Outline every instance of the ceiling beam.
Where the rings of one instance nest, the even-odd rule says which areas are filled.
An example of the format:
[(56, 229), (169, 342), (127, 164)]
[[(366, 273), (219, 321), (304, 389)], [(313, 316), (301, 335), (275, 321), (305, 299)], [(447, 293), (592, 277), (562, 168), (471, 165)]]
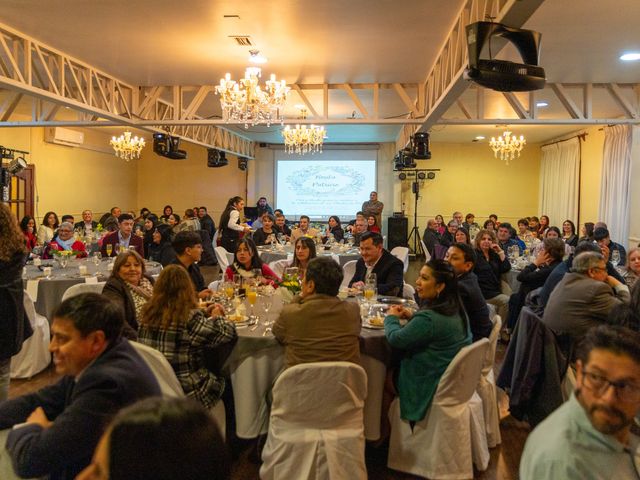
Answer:
[(435, 124), (440, 125), (494, 125), (498, 124), (517, 125), (583, 125), (632, 124), (640, 124), (640, 118), (603, 118), (597, 119), (593, 118), (589, 119), (582, 118), (572, 119), (561, 118), (557, 119), (550, 118), (550, 119), (531, 118), (525, 119), (514, 118), (508, 119), (503, 118), (483, 119), (450, 119), (442, 118)]
[[(453, 23), (449, 35), (442, 46), (434, 64), (424, 83), (424, 87), (426, 91), (426, 103), (425, 108), (421, 113), (423, 124), (419, 126), (405, 126), (401, 131), (396, 139), (396, 146), (399, 151), (406, 146), (415, 132), (420, 131), (428, 131), (446, 112), (455, 102), (470, 83), (463, 78), (464, 71), (468, 65), (468, 56), (465, 31), (466, 25), (479, 21), (483, 21), (488, 17), (494, 17), (496, 22), (503, 23), (515, 28), (521, 27), (533, 14), (545, 0), (467, 0)], [(498, 48), (493, 48), (496, 55), (506, 42), (502, 42)]]

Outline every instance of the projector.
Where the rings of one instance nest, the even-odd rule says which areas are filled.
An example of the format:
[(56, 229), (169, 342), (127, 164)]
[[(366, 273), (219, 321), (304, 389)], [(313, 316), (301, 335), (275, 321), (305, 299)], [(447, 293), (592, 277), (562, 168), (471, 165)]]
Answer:
[[(536, 31), (512, 28), (498, 23), (488, 22), (477, 22), (467, 26), (466, 30), (469, 59), (469, 67), (465, 70), (464, 78), (469, 79), (482, 86), (498, 91), (530, 91), (544, 88), (546, 81), (545, 70), (538, 65), (541, 34)], [(525, 63), (518, 63), (502, 60), (479, 58), (484, 46), (489, 42), (493, 36), (502, 37), (512, 43), (517, 49)]]
[(210, 168), (215, 168), (222, 167), (228, 165), (228, 159), (226, 159), (226, 155), (224, 151), (219, 150), (212, 148), (208, 148), (207, 151), (208, 152), (207, 165)]
[(163, 133), (155, 133), (153, 136), (153, 151), (157, 154), (166, 158), (177, 160), (182, 160), (187, 158), (187, 154), (185, 150), (181, 150), (178, 148), (180, 143), (180, 138), (171, 136)]
[(407, 148), (399, 151), (394, 158), (394, 170), (402, 170), (406, 168), (415, 168), (416, 164), (412, 154), (411, 150)]

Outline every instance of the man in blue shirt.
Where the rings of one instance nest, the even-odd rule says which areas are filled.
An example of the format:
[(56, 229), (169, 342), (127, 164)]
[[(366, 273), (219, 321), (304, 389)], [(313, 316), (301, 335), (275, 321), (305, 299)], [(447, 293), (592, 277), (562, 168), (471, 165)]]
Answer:
[(571, 398), (539, 425), (530, 435), (526, 443), (520, 465), (520, 480), (557, 479), (579, 479), (583, 480), (639, 478), (640, 453), (639, 446), (640, 439), (630, 432), (634, 417), (640, 409), (640, 334), (624, 327), (603, 325), (591, 329), (585, 337), (578, 354), (575, 391)]

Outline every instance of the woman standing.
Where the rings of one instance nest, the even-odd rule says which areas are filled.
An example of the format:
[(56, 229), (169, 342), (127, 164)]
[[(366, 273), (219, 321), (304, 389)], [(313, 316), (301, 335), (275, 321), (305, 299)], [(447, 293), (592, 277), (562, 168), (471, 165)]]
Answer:
[[(401, 305), (392, 305), (384, 322), (385, 335), (391, 346), (404, 352), (395, 386), (399, 395), (401, 415), (404, 420), (417, 422), (423, 419), (430, 406), (443, 373), (456, 355), (465, 346), (471, 344), (472, 335), (459, 299), (455, 274), (449, 264), (441, 260), (431, 259), (420, 271), (416, 284), (416, 293), (422, 302), (419, 310), (412, 316), (410, 311)], [(410, 320), (403, 328), (400, 323), (400, 319)], [(388, 399), (390, 386), (388, 381), (386, 394)]]
[(229, 253), (235, 253), (240, 237), (241, 232), (246, 233), (250, 231), (250, 227), (244, 223), (240, 224), (240, 213), (244, 208), (245, 203), (243, 197), (237, 196), (229, 199), (225, 209), (221, 216), (220, 222), (221, 238), (220, 243)]
[(17, 220), (10, 210), (4, 203), (0, 203), (0, 402), (7, 399), (9, 386), (11, 357), (21, 350), (23, 342), (34, 333), (24, 310), (22, 271), (26, 257), (26, 249), (23, 235), (19, 228)]
[(20, 223), (20, 227), (22, 231), (25, 238), (26, 248), (27, 246), (27, 252), (31, 252), (35, 248), (37, 244), (37, 238), (35, 232), (35, 221), (33, 217), (29, 216), (24, 216)]
[(145, 266), (144, 261), (136, 251), (128, 250), (118, 255), (115, 260), (112, 273), (105, 285), (102, 294), (121, 306), (125, 316), (124, 336), (130, 339), (136, 339), (138, 327), (142, 309), (153, 294), (153, 278), (145, 273)]
[(225, 380), (207, 369), (205, 362), (205, 351), (218, 345), (232, 341), (237, 337), (235, 327), (224, 320), (222, 307), (215, 305), (210, 306), (206, 313), (198, 307), (196, 293), (188, 273), (182, 266), (170, 265), (159, 274), (151, 300), (143, 308), (139, 331), (139, 341), (163, 353), (173, 368), (187, 397), (197, 400), (207, 408), (213, 407), (220, 399), (225, 387)]
[(46, 213), (43, 219), (42, 225), (39, 226), (37, 233), (37, 241), (38, 245), (43, 245), (52, 241), (55, 235), (55, 232), (59, 225), (59, 220), (55, 212), (50, 211)]
[(475, 242), (477, 260), (474, 268), (474, 272), (477, 276), (479, 285), (485, 300), (496, 307), (498, 313), (503, 319), (508, 319), (508, 308), (509, 296), (503, 293), (501, 287), (501, 274), (508, 272), (511, 268), (510, 262), (506, 257), (504, 250), (498, 245), (496, 236), (494, 232), (487, 230), (481, 230), (476, 237)]

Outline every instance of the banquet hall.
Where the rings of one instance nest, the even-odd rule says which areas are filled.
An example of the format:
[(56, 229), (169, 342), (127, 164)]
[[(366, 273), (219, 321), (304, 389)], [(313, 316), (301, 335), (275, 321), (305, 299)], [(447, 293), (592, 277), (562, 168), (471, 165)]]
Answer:
[[(313, 223), (325, 224), (332, 214), (349, 223), (373, 190), (384, 205), (379, 226), (387, 248), (407, 246), (410, 254), (404, 282), (413, 283), (423, 263), (420, 241), (428, 220), (441, 215), (447, 223), (455, 212), (472, 213), (480, 226), (492, 214), (516, 227), (520, 218), (547, 215), (558, 228), (569, 218), (579, 230), (588, 222), (607, 224), (611, 239), (629, 249), (640, 243), (640, 195), (635, 187), (640, 178), (640, 44), (635, 32), (640, 19), (638, 1), (493, 0), (309, 1), (244, 2), (187, 0), (181, 2), (54, 0), (3, 0), (0, 16), (0, 154), (3, 164), (3, 199), (19, 220), (28, 214), (41, 226), (47, 212), (72, 215), (77, 223), (88, 209), (96, 221), (114, 207), (137, 214), (143, 207), (160, 216), (168, 204), (179, 214), (204, 205), (217, 226), (230, 198), (241, 196), (251, 208), (263, 197), (294, 224), (307, 214)], [(529, 91), (496, 91), (469, 80), (468, 24), (490, 20), (517, 29), (540, 32), (539, 66), (544, 68), (545, 87)], [(491, 449), (488, 470), (475, 472), (475, 478), (518, 478), (518, 463), (529, 430), (510, 418), (502, 397), (502, 444)], [(250, 119), (221, 103), (242, 78), (259, 83), (263, 92), (284, 91), (284, 97)], [(518, 63), (523, 61), (515, 45), (497, 35), (490, 40), (482, 55)], [(393, 469), (367, 449), (369, 478), (411, 478)], [(286, 145), (287, 131), (323, 127), (311, 152), (300, 139)], [(258, 478), (245, 450), (235, 462), (232, 478)], [(490, 145), (507, 132), (525, 141), (509, 150)], [(126, 159), (126, 132), (145, 141)], [(18, 381), (12, 396), (30, 391), (29, 382)], [(37, 388), (53, 379), (44, 374)], [(248, 69), (260, 67), (261, 77)], [(421, 147), (429, 154), (414, 154)]]

